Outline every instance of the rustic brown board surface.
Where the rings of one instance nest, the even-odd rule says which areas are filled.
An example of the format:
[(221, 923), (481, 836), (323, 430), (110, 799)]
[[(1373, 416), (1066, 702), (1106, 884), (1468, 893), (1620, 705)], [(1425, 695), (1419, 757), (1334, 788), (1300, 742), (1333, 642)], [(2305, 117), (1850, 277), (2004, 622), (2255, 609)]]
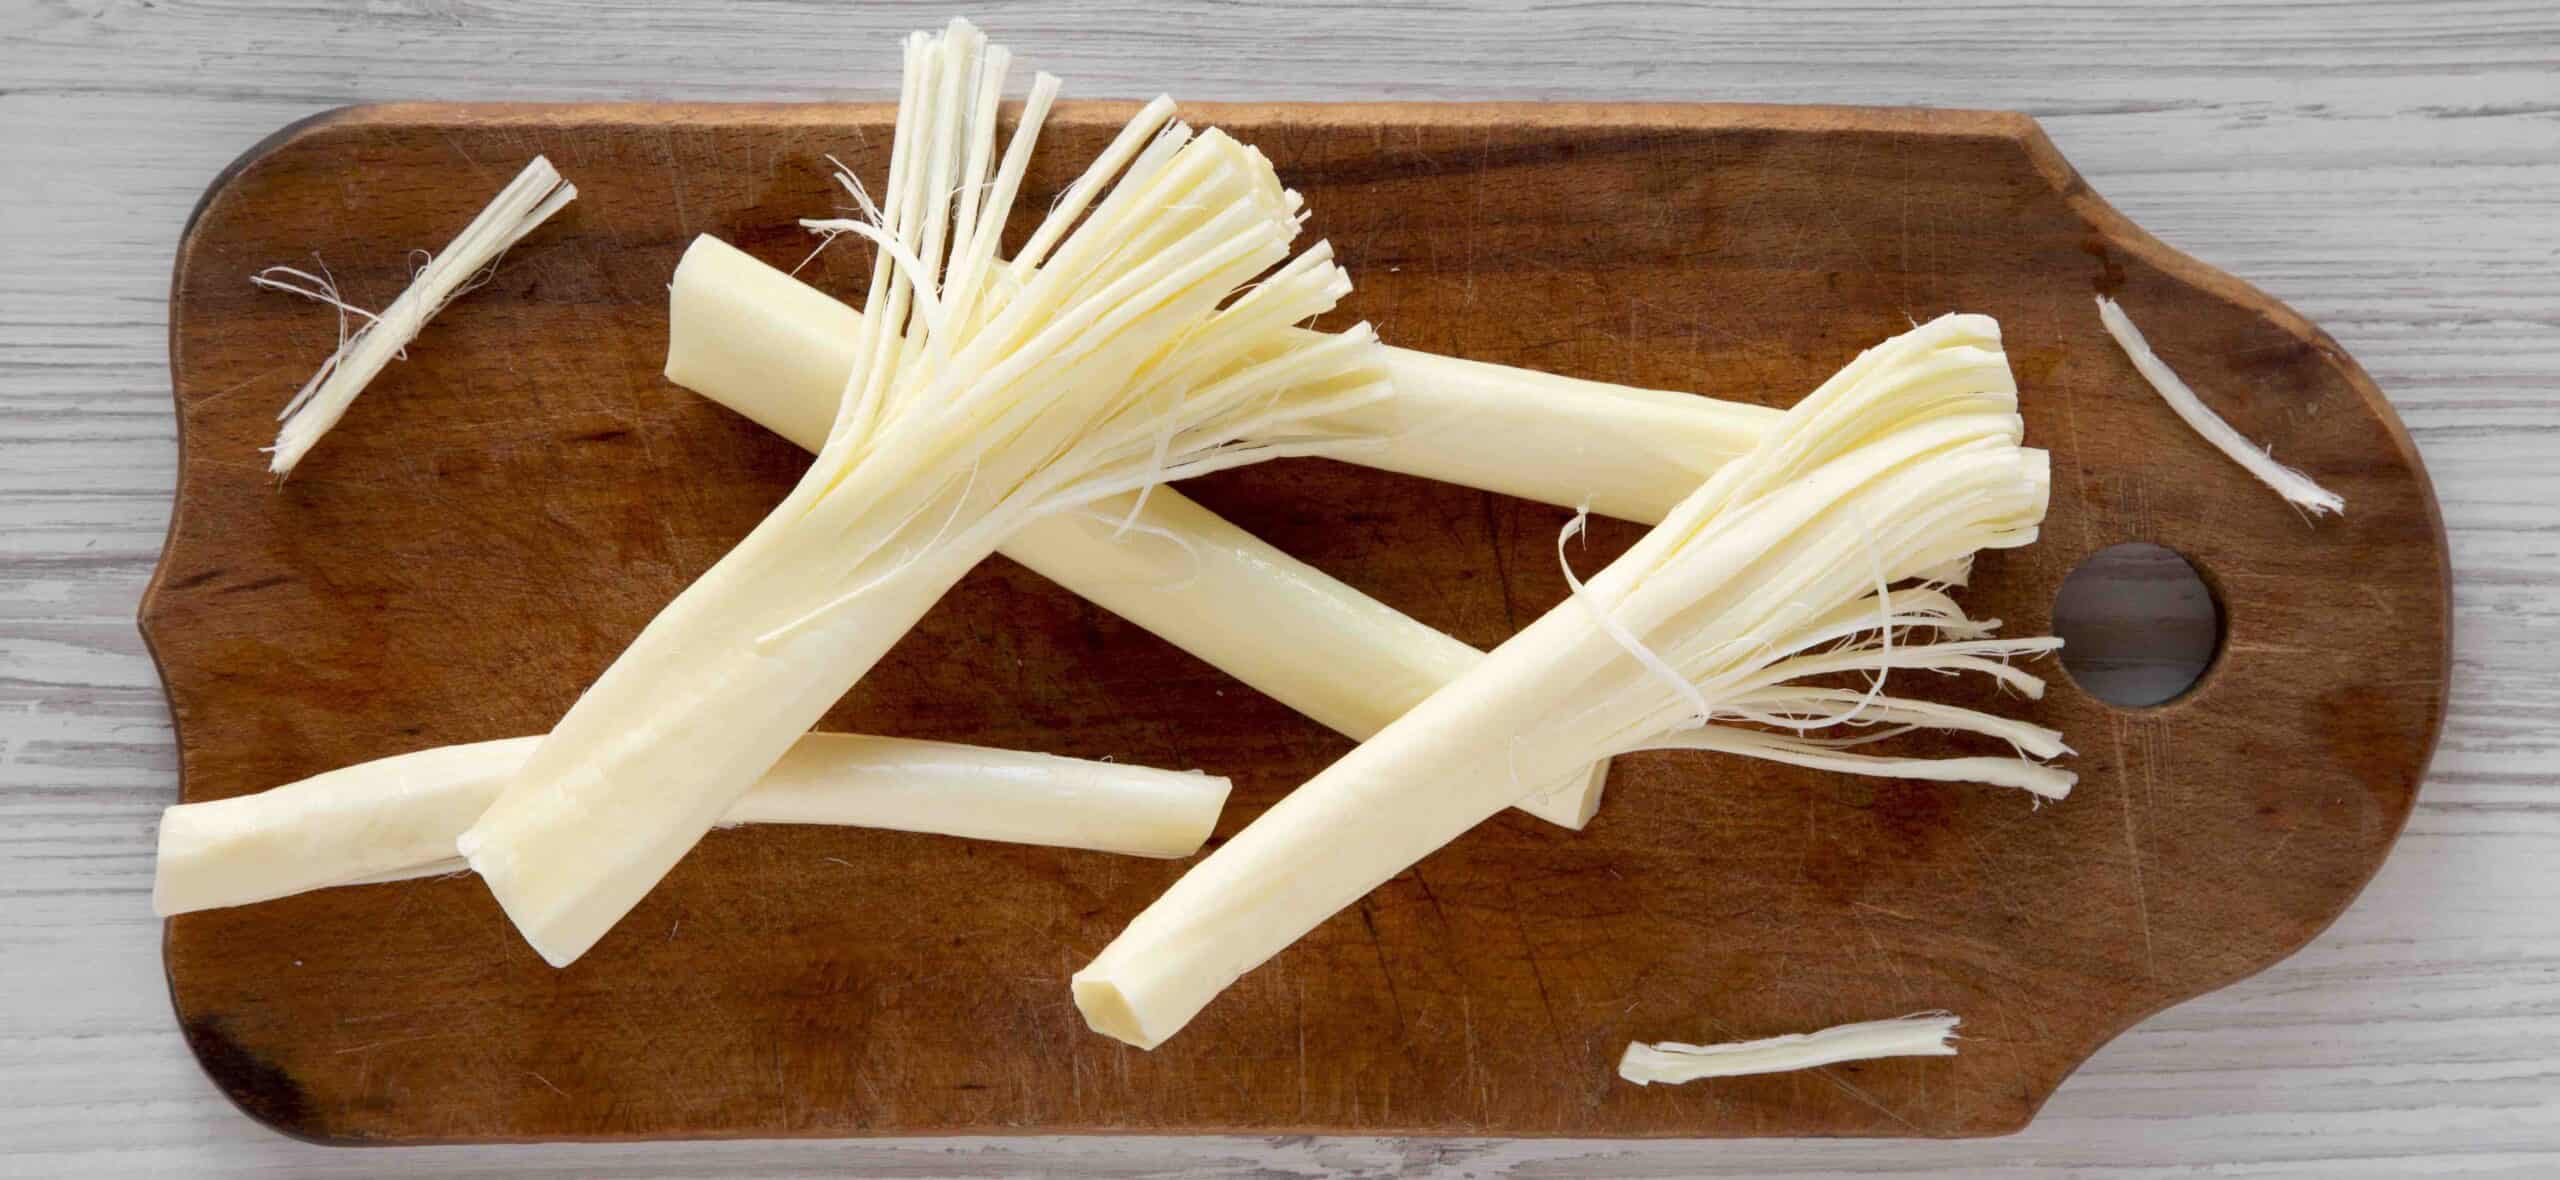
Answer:
[[(2444, 534), (2417, 455), (2377, 390), (2328, 337), (2261, 293), (2162, 246), (2104, 205), (2019, 115), (1814, 108), (1402, 106), (1192, 108), (1272, 154), (1360, 284), (1346, 308), (1408, 347), (1783, 406), (1865, 346), (1941, 311), (1987, 312), (2003, 322), (2033, 441), (2055, 452), (2054, 502), (2042, 544), (1983, 559), (1967, 605), (2024, 633), (2047, 628), (2054, 588), (2088, 554), (2125, 540), (2163, 543), (2199, 567), (2227, 620), (2223, 651), (2192, 693), (2157, 709), (2108, 707), (2060, 676), (2041, 703), (2001, 702), (2075, 740), (2080, 791), (2040, 810), (2012, 791), (1856, 780), (1687, 752), (1621, 758), (1602, 814), (1583, 835), (1500, 815), (1245, 978), (1168, 1046), (1143, 1054), (1084, 1031), (1064, 980), (1185, 865), (880, 832), (779, 828), (714, 833), (614, 934), (568, 971), (544, 966), (467, 877), (338, 890), (169, 922), (165, 961), (180, 1024), (213, 1078), (255, 1118), (331, 1142), (1128, 1130), (1565, 1135), (1987, 1134), (2018, 1128), (2084, 1056), (2144, 1014), (2267, 966), (2326, 926), (2377, 868), (2407, 814), (2445, 707), (2449, 625)], [(141, 615), (180, 729), (184, 800), (216, 799), (418, 747), (542, 731), (652, 615), (784, 494), (806, 456), (661, 378), (665, 281), (689, 237), (709, 231), (786, 266), (808, 250), (792, 219), (834, 207), (823, 152), (876, 175), (888, 145), (885, 107), (395, 106), (340, 112), (287, 129), (214, 184), (179, 249), (171, 347), (183, 455), (169, 545)], [(1210, 769), (1237, 779), (1223, 835), (1344, 751), (1347, 742), (998, 557), (974, 573), (830, 715), (828, 726)], [(1561, 599), (1554, 507), (1307, 460), (1216, 476), (1188, 489), (1245, 527), (1424, 621), (1486, 647)], [(250, 270), (322, 257), (355, 302), (379, 306), (406, 283), (407, 249), (438, 246), (533, 152), (549, 153), (583, 195), (420, 337), (280, 489), (262, 471), (275, 410), (335, 339), (327, 311), (247, 286)], [(1963, 1054), (1647, 1090), (1612, 1076), (1627, 1040), (1752, 1037), (1943, 1006), (1967, 1017)], [(2120, 297), (2160, 348), (2242, 430), (2347, 497), (2348, 516), (2310, 524), (2182, 428), (2101, 334), (2090, 295)], [(1066, 107), (1024, 206), (1038, 209), (1128, 108)], [(833, 292), (858, 292), (859, 253), (842, 248), (803, 273)], [(1594, 563), (1639, 531), (1603, 524)]]

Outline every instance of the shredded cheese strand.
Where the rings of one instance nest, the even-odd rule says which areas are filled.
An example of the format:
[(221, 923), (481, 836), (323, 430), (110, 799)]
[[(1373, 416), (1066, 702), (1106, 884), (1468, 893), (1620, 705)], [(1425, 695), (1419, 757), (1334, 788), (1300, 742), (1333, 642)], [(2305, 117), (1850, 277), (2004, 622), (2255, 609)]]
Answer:
[[(251, 279), (256, 285), (319, 300), (340, 310), (340, 344), (286, 404), (276, 441), (269, 448), (271, 474), (286, 478), (364, 389), (446, 305), (475, 286), (509, 249), (577, 196), (575, 186), (563, 181), (547, 159), (537, 155), (440, 253), (434, 254), (401, 295), (378, 314), (363, 312), (340, 299), (335, 284), (324, 279), (315, 291), (284, 284), (269, 277), (276, 273), (307, 279), (311, 277), (289, 268), (271, 267)], [(345, 330), (344, 314), (353, 311), (368, 321), (350, 337)]]
[(2344, 498), (2318, 484), (2303, 472), (2275, 461), (2270, 451), (2253, 443), (2211, 409), (2156, 353), (2119, 304), (2103, 294), (2095, 298), (2101, 321), (2143, 378), (2189, 427), (2281, 496), (2314, 516), (2344, 512)]
[(1566, 555), (1567, 542), (1583, 533), (1589, 517), (1588, 505), (1582, 506), (1560, 531), (1556, 547), (1560, 568), (1572, 600), (1586, 612), (1586, 616), (1628, 655), (1691, 705), (1695, 724), (1706, 725), (1714, 715), (1716, 710), (1694, 683), (1638, 638), (1612, 614), (1613, 604), (1599, 604), (1573, 569)]
[(1959, 1016), (1939, 1010), (1891, 1019), (1839, 1025), (1812, 1032), (1717, 1044), (1652, 1043), (1630, 1042), (1619, 1063), (1618, 1076), (1639, 1086), (1686, 1083), (1702, 1079), (1798, 1071), (1854, 1061), (1916, 1056), (1954, 1056)]

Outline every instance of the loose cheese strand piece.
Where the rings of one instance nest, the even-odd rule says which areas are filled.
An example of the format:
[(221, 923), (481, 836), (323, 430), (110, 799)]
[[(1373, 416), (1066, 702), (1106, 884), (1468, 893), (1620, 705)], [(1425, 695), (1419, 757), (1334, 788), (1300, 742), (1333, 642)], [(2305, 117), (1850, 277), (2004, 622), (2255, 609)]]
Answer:
[[(1107, 192), (1071, 226), (1041, 236), (1057, 244), (1036, 272), (998, 299), (997, 272), (952, 255), (953, 202), (979, 202), (971, 226), (1004, 225), (1045, 103), (1028, 104), (994, 181), (979, 190), (957, 186), (973, 141), (1001, 114), (990, 89), (965, 84), (992, 67), (976, 28), (956, 20), (942, 34), (908, 39), (904, 94), (879, 209), (910, 261), (877, 260), (854, 357), (824, 444), (803, 479), (751, 534), (661, 613), (539, 744), (520, 774), (456, 844), (529, 942), (555, 966), (580, 957), (968, 570), (1036, 516), (1080, 508), (1149, 482), (1220, 470), (1286, 451), (1235, 446), (1248, 427), (1264, 438), (1322, 434), (1316, 418), (1383, 393), (1371, 333), (1359, 328), (1330, 343), (1284, 335), (1288, 326), (1329, 310), (1350, 285), (1322, 242), (1291, 261), (1297, 205), (1261, 154), (1221, 133), (1167, 125), (1099, 188)], [(1154, 446), (1164, 412), (1176, 413), (1176, 447), (1160, 462)]]
[[(1463, 674), (1286, 797), (1179, 879), (1073, 979), (1074, 999), (1094, 1029), (1142, 1048), (1161, 1044), (1243, 973), (1512, 801), (1511, 781), (1536, 781), (1607, 754), (1675, 742), (1698, 731), (1693, 701), (1631, 656), (1590, 614), (1598, 608), (1721, 711), (1775, 667), (1829, 644), (1843, 618), (1891, 619), (1909, 611), (1874, 601), (1877, 564), (1889, 585), (1907, 582), (1976, 550), (2031, 543), (2047, 506), (2049, 470), (2042, 453), (2027, 449), (1996, 327), (1984, 317), (1946, 316), (1866, 352), (1797, 406), (1745, 456), (1720, 470), (1569, 602), (1545, 614)], [(1893, 759), (1892, 774), (2026, 780), (2018, 759)], [(1874, 702), (1875, 716), (1917, 726), (1938, 720), (1887, 695)], [(1796, 761), (1822, 750), (1800, 735), (1763, 734)], [(1928, 646), (1895, 644), (1891, 656), (1904, 659)]]
[[(1209, 836), (1229, 789), (1228, 779), (1206, 775), (937, 742), (837, 734), (808, 734), (723, 816), (722, 824), (787, 823), (869, 827), (1157, 857), (1189, 857)], [(159, 916), (262, 901), (327, 887), (438, 875), (466, 867), (454, 854), (455, 840), (519, 771), (540, 739), (524, 737), (430, 749), (366, 762), (251, 795), (167, 808), (160, 825), (153, 902)]]
[(1797, 1071), (1853, 1061), (1912, 1056), (1954, 1056), (1958, 1016), (1945, 1012), (1931, 1012), (1890, 1019), (1840, 1025), (1805, 1034), (1790, 1034), (1748, 1041), (1701, 1045), (1672, 1042), (1628, 1044), (1617, 1069), (1620, 1078), (1638, 1085), (1677, 1084), (1709, 1078)]
[[(576, 197), (576, 188), (563, 180), (547, 159), (537, 155), (446, 247), (419, 269), (410, 286), (380, 314), (365, 313), (341, 301), (333, 284), (323, 280), (309, 289), (278, 283), (271, 272), (284, 271), (289, 277), (310, 278), (283, 268), (269, 268), (252, 282), (333, 304), (340, 312), (340, 345), (279, 413), (282, 424), (271, 452), (270, 471), (280, 479), (287, 476), (367, 386), (447, 304), (470, 289), (515, 244)], [(351, 310), (366, 317), (366, 324), (350, 336), (345, 330), (344, 315)]]
[(2314, 516), (2344, 512), (2344, 498), (2324, 488), (2300, 471), (2277, 462), (2268, 450), (2250, 441), (2210, 408), (2156, 353), (2119, 305), (2101, 294), (2095, 298), (2102, 323), (2144, 379), (2189, 427), (2281, 496)]

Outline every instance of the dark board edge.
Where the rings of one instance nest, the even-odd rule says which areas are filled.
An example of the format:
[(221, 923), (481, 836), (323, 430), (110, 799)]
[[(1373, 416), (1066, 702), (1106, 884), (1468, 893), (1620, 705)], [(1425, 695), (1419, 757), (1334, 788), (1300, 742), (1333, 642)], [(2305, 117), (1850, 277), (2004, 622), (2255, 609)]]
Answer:
[[(190, 210), (179, 235), (169, 287), (168, 340), (171, 406), (175, 423), (176, 465), (163, 550), (138, 601), (136, 627), (162, 686), (169, 712), (174, 746), (185, 749), (185, 716), (171, 690), (161, 650), (159, 622), (187, 500), (184, 492), (190, 482), (188, 428), (174, 379), (182, 364), (178, 301), (187, 281), (197, 232), (209, 211), (230, 194), (238, 177), (258, 162), (308, 136), (357, 116), (366, 108), (349, 106), (325, 110), (286, 124), (245, 149), (213, 177)], [(163, 920), (163, 968), (174, 1019), (195, 1062), (220, 1094), (250, 1120), (290, 1138), (319, 1145), (351, 1145), (359, 1141), (331, 1137), (311, 1124), (312, 1115), (288, 1077), (257, 1060), (224, 1034), (217, 1018), (190, 1012), (167, 951), (171, 924)], [(185, 759), (180, 758), (172, 804), (185, 796)]]
[[(1479, 104), (1382, 103), (1378, 104), (1197, 104), (1185, 109), (1199, 123), (1243, 115), (1316, 127), (1365, 124), (1399, 116), (1464, 126), (1520, 123), (1601, 128), (1707, 128), (1729, 126), (1945, 135), (2010, 141), (2099, 238), (2208, 296), (2246, 309), (2314, 349), (2381, 423), (2423, 490), (2441, 594), (2433, 628), (2440, 651), (2451, 649), (2450, 562), (2441, 511), (2417, 449), (2378, 386), (2330, 336), (2272, 296), (2159, 240), (2104, 201), (2067, 162), (2032, 118), (2012, 113), (1910, 109), (1739, 105)], [(886, 104), (489, 104), (388, 104), (332, 109), (287, 125), (250, 148), (215, 177), (189, 217), (172, 274), (171, 361), (174, 374), (180, 361), (174, 298), (187, 280), (197, 227), (257, 162), (314, 134), (365, 124), (658, 125), (747, 110), (813, 124), (840, 122)], [(380, 1140), (334, 1136), (317, 1128), (315, 1114), (266, 1082), (257, 1062), (243, 1061), (218, 1028), (188, 1011), (171, 978), (173, 1008), (191, 1049), (219, 1090), (253, 1120), (299, 1140), (332, 1145), (373, 1144)], [(2072, 1069), (2132, 1026), (2166, 1008), (2256, 974), (2293, 955), (2336, 921), (2378, 872), (2385, 855), (2376, 855), (2328, 914), (2305, 926), (2302, 936), (2190, 994), (2133, 1014), (2080, 1047)], [(166, 681), (155, 630), (172, 570), (166, 545), (138, 607), (138, 630)], [(1939, 1133), (1943, 1138), (2010, 1134), (2026, 1126), (2054, 1092), (2048, 1087), (2018, 1108), (2014, 1121), (1978, 1123)], [(178, 469), (169, 536), (176, 537), (191, 472), (185, 415), (178, 415)], [(1137, 104), (1127, 102), (1082, 102), (1060, 107), (1061, 121), (1117, 121)], [(2451, 667), (2443, 660), (2424, 750), (2430, 760), (2441, 734)], [(1191, 1134), (1324, 1134), (1328, 1128), (1200, 1127)], [(1043, 1126), (1037, 1134), (1123, 1134), (1119, 1128)], [(2414, 788), (2389, 820), (2394, 843), (2416, 802)], [(173, 729), (185, 723), (172, 698)]]
[[(2437, 612), (2431, 621), (2436, 649), (2447, 654), (2440, 662), (2435, 699), (2412, 789), (2389, 819), (2389, 837), (2351, 889), (2341, 892), (2333, 909), (2303, 927), (2299, 938), (2186, 995), (2130, 1014), (2113, 1029), (2089, 1041), (2065, 1078), (2117, 1037), (2159, 1013), (2257, 975), (2294, 956), (2334, 925), (2371, 884), (2405, 829), (2442, 736), (2452, 673), (2452, 592), (2449, 541), (2438, 496), (2418, 448), (2387, 397), (2357, 361), (2325, 331), (2278, 298), (2243, 279), (2180, 250), (2148, 231), (2101, 196), (2063, 155), (2036, 119), (2020, 113), (1999, 114), (2033, 167), (2095, 234), (2207, 295), (2257, 313), (2278, 330), (2309, 345), (2344, 383), (2355, 391), (2414, 476), (2423, 502), (2438, 579)], [(2218, 644), (2214, 660), (2191, 689), (2160, 705), (2122, 709), (2132, 714), (2179, 710), (2207, 684), (2230, 654)], [(2009, 1134), (2024, 1129), (2059, 1089), (2059, 1085), (2040, 1094), (2015, 1125), (1994, 1133)], [(2209, 569), (2199, 569), (2220, 611), (2226, 594)]]

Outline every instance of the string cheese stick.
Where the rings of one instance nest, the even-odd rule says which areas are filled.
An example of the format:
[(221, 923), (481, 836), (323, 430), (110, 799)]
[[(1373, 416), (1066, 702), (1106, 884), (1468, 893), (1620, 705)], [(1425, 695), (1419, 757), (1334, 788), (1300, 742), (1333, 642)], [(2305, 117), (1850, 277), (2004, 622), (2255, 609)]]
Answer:
[(1260, 153), (1224, 134), (1169, 123), (1170, 103), (1150, 105), (1121, 135), (1131, 152), (1105, 151), (1092, 183), (1071, 188), (1021, 258), (997, 261), (995, 242), (1019, 191), (1056, 80), (1038, 77), (992, 181), (977, 181), (993, 156), (1007, 56), (963, 20), (910, 40), (868, 305), (857, 361), (816, 462), (761, 524), (655, 618), (571, 709), (457, 846), (533, 948), (558, 967), (572, 963), (619, 921), (757, 779), (966, 572), (1031, 521), (1169, 481), (1305, 451), (1334, 411), (1384, 395), (1367, 331), (1304, 340), (1286, 328), (1331, 309), (1350, 284), (1322, 242), (1291, 257), (1302, 206)]
[[(1289, 794), (1187, 872), (1072, 978), (1074, 1000), (1094, 1030), (1146, 1049), (1175, 1034), (1228, 985), (1358, 899), (1504, 807), (1518, 784), (1611, 754), (1684, 743), (1682, 737), (1729, 727), (1766, 733), (1778, 746), (1746, 752), (1787, 761), (1822, 759), (1859, 738), (1816, 739), (1813, 730), (1867, 723), (1869, 707), (1893, 724), (1985, 732), (1997, 721), (1885, 694), (1886, 669), (1984, 670), (2054, 646), (2050, 639), (1989, 640), (1990, 621), (1909, 622), (1946, 613), (1944, 592), (1911, 581), (1976, 550), (2031, 544), (2047, 508), (2050, 468), (2044, 453), (2023, 446), (2014, 385), (1991, 320), (1949, 315), (1869, 350), (1801, 402), (1746, 458), (1726, 466), (1607, 568), (1447, 686)], [(2073, 777), (2021, 751), (2013, 757), (1857, 756), (1859, 769), (1882, 776), (1967, 778), (2058, 797)], [(1839, 706), (1807, 692), (1851, 669), (1875, 673), (1866, 692)]]
[[(1223, 777), (922, 740), (814, 733), (804, 736), (724, 817), (721, 824), (786, 823), (869, 827), (1168, 858), (1192, 855), (1208, 837), (1230, 788)], [(160, 825), (153, 902), (159, 916), (252, 903), (327, 887), (438, 875), (463, 869), (454, 842), (523, 765), (539, 738), (523, 737), (428, 749), (346, 767), (259, 793), (167, 808)]]
[[(1381, 350), (1390, 396), (1338, 412), (1326, 420), (1348, 441), (1324, 453), (1344, 461), (1648, 524), (1654, 523), (1723, 464), (1747, 451), (1781, 416), (1777, 409), (1675, 392), (1611, 384), (1388, 347)], [(794, 440), (824, 439), (843, 378), (853, 367), (852, 340), (863, 322), (862, 312), (707, 234), (690, 245), (672, 281), (668, 378)]]

